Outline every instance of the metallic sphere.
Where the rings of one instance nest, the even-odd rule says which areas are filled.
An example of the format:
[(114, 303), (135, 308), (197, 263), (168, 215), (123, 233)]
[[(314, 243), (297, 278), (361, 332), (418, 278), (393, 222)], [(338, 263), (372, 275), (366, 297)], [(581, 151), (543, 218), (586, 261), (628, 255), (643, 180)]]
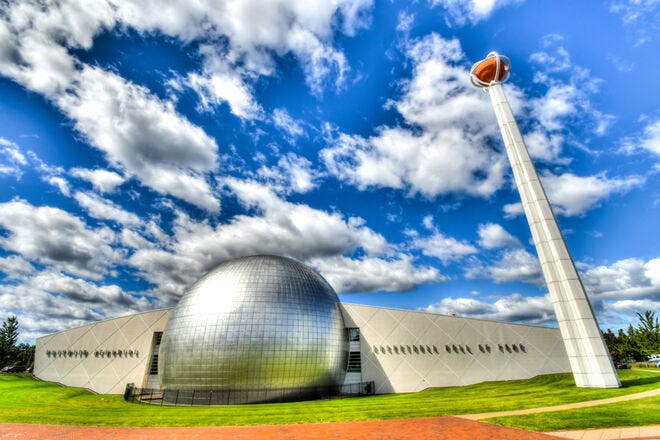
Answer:
[(317, 273), (301, 263), (291, 259), (277, 256), (252, 256), (229, 261), (219, 265), (196, 283), (185, 293), (173, 311), (162, 338), (159, 354), (158, 367), (162, 387), (166, 392), (174, 390), (212, 390), (217, 395), (233, 393), (226, 403), (242, 403), (300, 397), (314, 388), (336, 385), (341, 378), (346, 347), (345, 330), (338, 297), (330, 285)]

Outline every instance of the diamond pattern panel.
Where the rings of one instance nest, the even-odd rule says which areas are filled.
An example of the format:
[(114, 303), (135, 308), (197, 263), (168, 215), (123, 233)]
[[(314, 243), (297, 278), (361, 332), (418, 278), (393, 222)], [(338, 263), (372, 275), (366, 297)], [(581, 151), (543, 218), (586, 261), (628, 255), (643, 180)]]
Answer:
[(431, 387), (463, 385), (485, 381), (520, 379), (532, 377), (537, 375), (571, 371), (559, 330), (555, 329), (439, 315), (429, 313), (347, 304), (342, 304), (345, 322), (353, 322), (361, 329), (362, 347), (362, 379), (375, 381), (376, 393), (412, 392)]
[(123, 394), (127, 382), (141, 386), (145, 377), (154, 332), (163, 331), (172, 309), (162, 309), (98, 322), (37, 339), (34, 373), (39, 379), (61, 383), (68, 386), (83, 387), (102, 394)]

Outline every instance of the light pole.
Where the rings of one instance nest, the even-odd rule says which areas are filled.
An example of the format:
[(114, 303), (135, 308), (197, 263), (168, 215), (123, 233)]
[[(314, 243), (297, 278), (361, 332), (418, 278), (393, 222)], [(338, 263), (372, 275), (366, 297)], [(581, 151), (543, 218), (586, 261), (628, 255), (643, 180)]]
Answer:
[(488, 91), (495, 112), (524, 210), (538, 255), (577, 387), (616, 388), (621, 386), (620, 382), (587, 296), (548, 200), (501, 85), (509, 76), (511, 64), (509, 59), (492, 51), (485, 59), (474, 64), (470, 72), (472, 84)]

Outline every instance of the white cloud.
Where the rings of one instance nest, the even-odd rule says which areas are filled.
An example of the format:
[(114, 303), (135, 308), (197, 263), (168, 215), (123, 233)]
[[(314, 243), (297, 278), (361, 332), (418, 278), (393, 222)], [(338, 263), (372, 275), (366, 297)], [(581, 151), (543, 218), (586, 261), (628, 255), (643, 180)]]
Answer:
[(22, 257), (14, 255), (11, 255), (7, 257), (0, 257), (0, 271), (4, 272), (9, 279), (13, 279), (19, 277), (31, 274), (35, 272), (35, 267)]
[(540, 264), (537, 257), (533, 254), (523, 249), (507, 249), (501, 255), (499, 260), (489, 263), (489, 265), (480, 269), (471, 269), (468, 273), (468, 277), (473, 277), (478, 274), (482, 277), (491, 279), (497, 283), (520, 282), (527, 282), (543, 286), (544, 282)]
[(621, 179), (617, 178), (609, 179), (603, 174), (588, 176), (577, 176), (571, 173), (556, 175), (546, 172), (541, 175), (543, 185), (553, 206), (556, 214), (567, 216), (579, 216), (596, 207), (614, 193), (624, 193), (635, 187), (640, 186), (645, 181), (641, 178), (635, 176)]
[(0, 137), (0, 160), (4, 156), (5, 160), (0, 163), (0, 174), (13, 175), (18, 179), (22, 176), (22, 166), (26, 165), (27, 161), (25, 157), (21, 152), (19, 146), (15, 143), (4, 138)]
[(489, 17), (495, 9), (500, 8), (508, 4), (520, 2), (522, 0), (429, 0), (432, 7), (440, 6), (444, 8), (448, 15), (445, 20), (448, 24), (452, 24), (462, 26), (467, 22), (476, 23)]
[[(129, 236), (125, 237), (140, 247), (130, 259), (130, 263), (144, 274), (146, 279), (158, 286), (158, 291), (172, 300), (177, 298), (186, 286), (222, 261), (241, 256), (259, 254), (274, 254), (291, 256), (302, 261), (317, 261), (357, 252), (362, 253), (368, 258), (391, 255), (394, 249), (382, 236), (366, 226), (363, 219), (355, 217), (346, 218), (338, 213), (316, 210), (306, 205), (290, 203), (282, 199), (271, 189), (254, 181), (226, 179), (224, 183), (227, 188), (252, 215), (236, 215), (227, 223), (213, 226), (206, 221), (195, 221), (181, 211), (176, 211), (177, 216), (173, 230), (173, 236), (162, 250), (152, 247), (146, 243)], [(401, 263), (400, 271), (404, 269), (405, 263)]]
[(660, 118), (650, 121), (644, 128), (641, 135), (633, 138), (628, 138), (624, 140), (624, 150), (629, 153), (632, 153), (641, 149), (646, 150), (657, 155), (660, 155)]
[(514, 294), (502, 297), (491, 303), (473, 298), (446, 298), (423, 309), (428, 312), (500, 321), (533, 324), (540, 324), (552, 322), (555, 318), (553, 308), (547, 295), (539, 297), (526, 297), (519, 294)]
[(524, 214), (522, 203), (518, 202), (517, 203), (507, 204), (506, 203), (503, 207), (504, 217), (507, 219), (515, 218), (516, 217)]
[(171, 104), (152, 95), (144, 88), (130, 83), (117, 75), (94, 67), (85, 66), (79, 73), (80, 84), (75, 93), (59, 96), (56, 102), (75, 122), (76, 128), (97, 148), (106, 154), (108, 161), (114, 166), (137, 178), (146, 185), (164, 194), (170, 194), (211, 211), (219, 209), (219, 202), (213, 195), (203, 173), (217, 169), (218, 163), (216, 142), (201, 129), (176, 113)]
[(123, 209), (110, 201), (99, 196), (93, 193), (83, 192), (78, 191), (74, 194), (74, 198), (81, 207), (93, 218), (104, 220), (110, 220), (122, 225), (129, 226), (138, 226), (143, 223), (138, 216)]
[(420, 237), (416, 231), (406, 231), (411, 238), (409, 246), (413, 249), (420, 249), (423, 255), (436, 258), (442, 261), (443, 264), (447, 264), (452, 261), (457, 261), (468, 255), (475, 254), (478, 250), (466, 241), (460, 241), (452, 237), (447, 236), (443, 234), (435, 229), (431, 235), (424, 237)]
[(620, 17), (624, 25), (627, 29), (636, 38), (635, 45), (637, 46), (642, 45), (653, 40), (657, 35), (660, 28), (660, 3), (656, 0), (618, 0), (613, 2), (610, 7), (610, 11)]
[(410, 258), (404, 255), (400, 255), (395, 259), (371, 258), (367, 257), (356, 259), (341, 256), (313, 259), (309, 262), (317, 268), (337, 292), (347, 293), (356, 292), (389, 291), (403, 292), (411, 290), (424, 283), (445, 281), (445, 277), (435, 268), (426, 266), (420, 267), (415, 267)]
[(278, 192), (286, 194), (293, 193), (306, 193), (314, 189), (318, 186), (318, 173), (313, 170), (311, 162), (305, 158), (290, 152), (281, 157), (276, 166), (272, 167), (262, 166), (257, 172), (258, 177), (268, 182), (270, 187)]
[(588, 292), (595, 298), (599, 300), (622, 300), (657, 299), (660, 295), (660, 258), (653, 259), (646, 262), (640, 259), (631, 258), (617, 261), (609, 266), (586, 266), (582, 272), (581, 277)]
[(115, 16), (126, 3), (111, 6), (103, 1), (88, 4), (84, 1), (74, 1), (45, 6), (39, 3), (26, 1), (11, 6), (1, 20), (0, 32), (12, 35), (0, 51), (0, 73), (41, 94), (52, 101), (74, 122), (75, 126), (91, 144), (105, 153), (110, 163), (159, 192), (175, 196), (211, 211), (217, 211), (219, 205), (203, 175), (217, 168), (217, 144), (200, 129), (176, 113), (171, 103), (151, 95), (147, 89), (130, 83), (116, 74), (83, 64), (69, 53), (68, 48), (90, 48), (93, 36), (103, 28), (115, 26)]
[(149, 310), (154, 308), (145, 297), (129, 295), (116, 285), (92, 283), (83, 279), (71, 277), (56, 271), (46, 270), (36, 274), (21, 274), (17, 277), (22, 283), (14, 285), (4, 285), (0, 297), (0, 312), (4, 316), (16, 310), (30, 311), (19, 316), (21, 330), (20, 339), (29, 341), (42, 335), (85, 324), (104, 318), (124, 315)]
[(217, 106), (223, 103), (227, 103), (230, 108), (232, 114), (242, 119), (246, 119), (251, 120), (260, 118), (263, 112), (261, 108), (252, 96), (252, 89), (243, 79), (239, 73), (228, 68), (213, 70), (207, 67), (203, 74), (191, 73), (186, 80), (186, 83), (200, 96), (202, 108), (207, 111), (211, 111), (213, 107)]
[[(608, 178), (603, 174), (588, 176), (578, 176), (569, 172), (558, 175), (549, 172), (545, 172), (540, 175), (544, 189), (556, 215), (569, 216), (580, 216), (593, 209), (599, 207), (601, 203), (614, 194), (621, 194), (644, 184), (645, 180), (638, 176), (632, 176), (625, 178)], [(505, 204), (503, 210), (506, 218), (510, 219), (524, 214), (522, 203)]]
[(117, 187), (121, 185), (125, 180), (123, 177), (115, 172), (103, 169), (94, 169), (94, 170), (79, 168), (74, 168), (69, 171), (71, 175), (87, 181), (91, 183), (95, 189), (103, 193), (111, 193), (115, 191)]
[(286, 133), (291, 141), (295, 141), (295, 139), (304, 135), (305, 131), (300, 121), (294, 120), (289, 114), (286, 109), (282, 108), (278, 108), (273, 111), (272, 118), (274, 125)]
[(457, 40), (445, 40), (434, 33), (409, 45), (407, 55), (413, 64), (413, 77), (402, 83), (403, 95), (399, 100), (388, 105), (396, 108), (408, 125), (419, 129), (380, 126), (377, 130), (377, 134), (368, 138), (357, 135), (340, 134), (331, 140), (331, 145), (320, 152), (321, 156), (331, 174), (362, 189), (370, 187), (383, 187), (406, 189), (408, 193), (433, 197), (441, 194), (460, 193), (486, 197), (494, 193), (502, 185), (505, 166), (504, 157), (489, 146), (488, 138), (498, 135), (492, 111), (485, 101), (486, 97), (470, 84), (463, 54)]
[(479, 245), (487, 249), (497, 249), (505, 247), (520, 247), (520, 242), (503, 228), (500, 224), (488, 223), (479, 225), (478, 231), (479, 239)]
[[(575, 139), (569, 126), (582, 125), (599, 137), (605, 134), (615, 119), (613, 115), (607, 114), (595, 108), (591, 101), (591, 95), (597, 93), (603, 81), (588, 70), (573, 63), (569, 53), (563, 46), (564, 37), (557, 34), (549, 34), (541, 39), (541, 49), (530, 56), (530, 60), (535, 69), (534, 81), (548, 88), (543, 95), (530, 99), (524, 103), (523, 120), (529, 119), (530, 127), (525, 135), (526, 143), (533, 158), (547, 162), (565, 164), (571, 160), (561, 157), (563, 144), (567, 142), (580, 144)], [(579, 136), (583, 140), (584, 134)]]
[(50, 176), (46, 177), (46, 181), (51, 185), (57, 187), (62, 194), (68, 197), (70, 196), (70, 188), (69, 184), (67, 180), (59, 176)]
[(22, 199), (0, 204), (0, 226), (8, 232), (0, 240), (0, 244), (5, 250), (18, 253), (25, 259), (52, 266), (70, 273), (94, 279), (101, 279), (111, 265), (116, 264), (121, 255), (110, 246), (114, 238), (112, 232), (106, 229), (91, 230), (78, 218), (58, 208), (46, 207), (35, 207)]
[[(321, 94), (324, 81), (334, 76), (336, 85), (341, 85), (348, 69), (343, 53), (333, 47), (333, 36), (336, 30), (353, 37), (357, 29), (368, 26), (368, 14), (372, 5), (372, 0), (341, 0), (337, 2), (314, 0), (304, 2), (290, 1), (264, 2), (256, 0), (229, 0), (219, 5), (209, 1), (201, 1), (193, 5), (185, 1), (170, 2), (166, 7), (158, 1), (121, 2), (117, 4), (117, 15), (120, 21), (143, 32), (160, 31), (185, 41), (200, 40), (204, 42), (205, 69), (202, 75), (195, 78), (196, 88), (207, 101), (228, 102), (234, 114), (252, 119), (259, 113), (252, 97), (249, 83), (255, 75), (273, 75), (275, 61), (273, 57), (294, 54), (305, 74), (307, 84), (314, 93)], [(220, 64), (214, 63), (213, 59), (222, 59), (227, 61)], [(341, 21), (341, 29), (336, 25)]]

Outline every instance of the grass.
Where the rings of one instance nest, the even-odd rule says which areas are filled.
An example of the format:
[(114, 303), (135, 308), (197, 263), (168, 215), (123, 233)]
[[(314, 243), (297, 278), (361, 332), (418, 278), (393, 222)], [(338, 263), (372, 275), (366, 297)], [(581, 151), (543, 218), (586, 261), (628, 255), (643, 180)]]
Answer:
[(484, 383), (469, 386), (431, 389), (416, 393), (382, 395), (344, 399), (304, 402), (213, 407), (162, 407), (124, 402), (121, 396), (94, 394), (85, 390), (65, 387), (35, 380), (28, 375), (0, 375), (0, 422), (112, 426), (202, 426), (301, 423), (421, 417), (466, 414), (539, 407), (612, 397), (660, 388), (660, 375), (640, 370), (622, 370), (620, 374), (624, 389), (577, 389), (570, 374), (540, 376), (529, 380)]
[(647, 398), (592, 407), (579, 409), (539, 413), (520, 416), (503, 417), (487, 419), (487, 422), (534, 431), (555, 431), (640, 426), (660, 424), (660, 395)]

